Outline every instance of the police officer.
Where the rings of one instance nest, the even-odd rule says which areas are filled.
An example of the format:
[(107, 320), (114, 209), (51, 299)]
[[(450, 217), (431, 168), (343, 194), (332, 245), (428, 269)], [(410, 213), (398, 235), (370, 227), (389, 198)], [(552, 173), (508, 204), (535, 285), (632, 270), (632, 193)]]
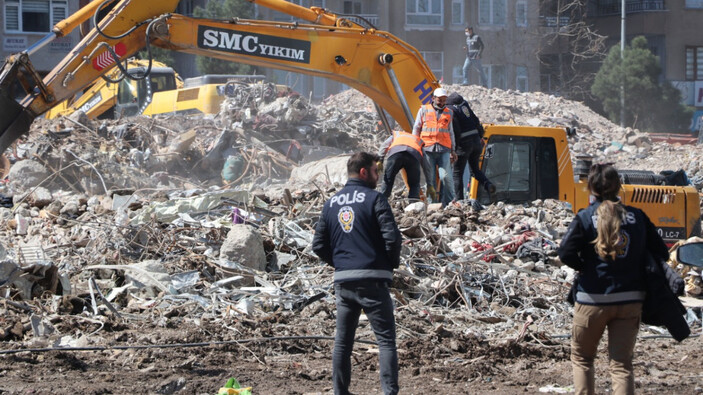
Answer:
[(646, 285), (644, 275), (645, 252), (649, 251), (656, 259), (667, 260), (669, 255), (667, 247), (646, 214), (638, 209), (621, 203), (618, 196), (621, 185), (618, 173), (612, 166), (605, 164), (594, 164), (589, 171), (588, 186), (595, 199), (589, 207), (580, 211), (572, 222), (558, 250), (561, 261), (579, 272), (575, 300), (572, 330), (571, 357), (575, 389), (577, 394), (593, 394), (595, 390), (595, 373), (594, 362), (599, 342), (606, 327), (608, 328), (608, 346), (613, 394), (633, 394), (635, 390), (633, 366), (633, 353), (641, 317)]
[(448, 97), (447, 102), (453, 113), (453, 128), (455, 133), (457, 161), (454, 164), (453, 175), (455, 198), (461, 201), (464, 197), (464, 188), (463, 177), (467, 162), (473, 176), (485, 189), (489, 194), (493, 195), (496, 191), (495, 185), (489, 181), (483, 172), (479, 169), (479, 158), (483, 148), (483, 141), (482, 139), (484, 130), (479, 120), (465, 99), (457, 93), (453, 91)]
[[(411, 199), (419, 199), (421, 174), (420, 167), (424, 171), (426, 179), (429, 177), (429, 167), (423, 154), (423, 149), (424, 143), (419, 137), (403, 131), (394, 131), (392, 135), (383, 143), (378, 152), (378, 156), (385, 159), (383, 182), (381, 189), (381, 193), (387, 198), (389, 198), (398, 172), (403, 168), (406, 172), (409, 191), (408, 197)], [(437, 200), (435, 188), (430, 184), (428, 187), (428, 194), (433, 200)]]
[(321, 217), (316, 227), (312, 249), (324, 261), (334, 267), (334, 284), (337, 311), (335, 344), (333, 354), (333, 384), (335, 394), (348, 394), (351, 377), (351, 355), (360, 314), (363, 309), (375, 333), (379, 349), (381, 387), (385, 394), (397, 394), (399, 390), (398, 381), (398, 366), (393, 305), (388, 287), (392, 280), (393, 269), (398, 267), (400, 261), (401, 235), (386, 197), (374, 190), (378, 182), (377, 156), (366, 152), (359, 152), (351, 156), (347, 163), (348, 180), (345, 186), (325, 203)]

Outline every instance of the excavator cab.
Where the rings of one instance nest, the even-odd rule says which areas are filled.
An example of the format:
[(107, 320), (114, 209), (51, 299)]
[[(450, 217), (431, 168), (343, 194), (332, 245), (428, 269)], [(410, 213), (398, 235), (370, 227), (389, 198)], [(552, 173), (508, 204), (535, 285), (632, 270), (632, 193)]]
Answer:
[[(553, 138), (547, 137), (504, 135), (495, 135), (490, 137), (485, 150), (482, 167), (485, 174), (496, 186), (496, 199), (508, 203), (520, 203), (529, 202), (537, 199), (558, 198), (559, 192), (559, 181), (556, 156), (556, 146)], [(482, 187), (477, 190), (479, 202), (483, 204), (491, 204), (491, 196)]]
[(117, 103), (115, 107), (115, 117), (140, 115), (151, 102), (153, 97), (153, 93), (162, 91), (175, 90), (177, 87), (175, 75), (173, 69), (166, 67), (162, 68), (152, 68), (147, 78), (143, 78), (145, 70), (141, 68), (131, 71), (132, 75), (141, 79), (133, 79), (125, 78), (118, 84)]

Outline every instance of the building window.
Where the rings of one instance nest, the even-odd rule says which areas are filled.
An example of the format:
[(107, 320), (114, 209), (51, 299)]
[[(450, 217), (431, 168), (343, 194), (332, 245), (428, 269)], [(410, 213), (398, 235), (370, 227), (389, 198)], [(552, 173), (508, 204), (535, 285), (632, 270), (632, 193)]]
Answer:
[(703, 0), (686, 0), (685, 3), (685, 7), (688, 8), (699, 8), (699, 9), (703, 8)]
[(188, 0), (184, 1), (180, 1), (176, 9), (176, 12), (182, 15), (192, 17), (193, 15), (193, 0)]
[(443, 10), (442, 12), (443, 5), (441, 0), (406, 0), (406, 24), (411, 25), (432, 25), (443, 26)]
[(421, 52), (421, 54), (435, 76), (439, 80), (443, 79), (443, 52)]
[(527, 67), (523, 66), (516, 66), (516, 89), (522, 92), (526, 92), (529, 90), (528, 85), (528, 78)]
[(452, 83), (455, 84), (461, 84), (463, 81), (463, 69), (462, 71), (463, 63), (462, 65), (454, 66), (452, 69)]
[(479, 0), (479, 24), (484, 25), (505, 25), (506, 17), (506, 0)]
[(507, 89), (506, 67), (503, 65), (489, 65), (483, 67), (483, 68), (488, 80), (488, 87), (493, 88), (497, 88), (505, 90)]
[(343, 10), (345, 14), (353, 14), (357, 15), (362, 13), (362, 7), (361, 2), (357, 1), (344, 1), (343, 4)]
[(703, 80), (703, 47), (686, 47), (686, 80)]
[(552, 76), (549, 74), (540, 74), (540, 87), (541, 91), (546, 92), (550, 92), (548, 93), (554, 92), (554, 88), (552, 82)]
[(68, 5), (66, 0), (15, 0), (13, 1), (5, 1), (4, 16), (5, 14), (5, 31), (12, 32), (31, 32), (46, 33), (51, 31), (53, 25), (68, 17)]
[(452, 0), (451, 7), (451, 23), (454, 25), (464, 25), (464, 0)]
[(518, 1), (516, 4), (516, 24), (517, 26), (526, 27), (527, 25), (527, 3), (524, 1)]

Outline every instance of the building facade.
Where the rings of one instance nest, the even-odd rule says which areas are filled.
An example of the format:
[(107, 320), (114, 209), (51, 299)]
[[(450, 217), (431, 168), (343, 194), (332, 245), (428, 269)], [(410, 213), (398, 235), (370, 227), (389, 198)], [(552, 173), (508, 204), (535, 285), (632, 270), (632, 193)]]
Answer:
[[(14, 53), (18, 53), (30, 47), (51, 32), (53, 25), (80, 9), (80, 0), (0, 0), (0, 20), (2, 20), (2, 30), (0, 30), (0, 37), (2, 44), (0, 55), (4, 58)], [(34, 66), (41, 74), (45, 74), (53, 68), (59, 60), (69, 53), (80, 40), (80, 35), (77, 30), (66, 36), (56, 39), (36, 53), (31, 59)]]
[[(626, 42), (637, 36), (643, 35), (647, 40), (651, 51), (659, 57), (662, 70), (661, 79), (670, 81), (681, 91), (684, 104), (697, 107), (692, 124), (692, 130), (701, 130), (703, 126), (703, 34), (700, 29), (703, 24), (703, 0), (626, 0), (626, 9)], [(620, 42), (621, 16), (621, 0), (589, 0), (588, 22), (593, 24), (600, 34), (607, 35), (608, 48)]]

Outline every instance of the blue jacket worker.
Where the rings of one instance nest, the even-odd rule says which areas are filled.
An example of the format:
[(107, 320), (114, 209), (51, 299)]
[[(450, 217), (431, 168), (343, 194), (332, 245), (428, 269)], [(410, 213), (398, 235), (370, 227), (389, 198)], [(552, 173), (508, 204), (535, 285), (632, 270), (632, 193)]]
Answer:
[[(397, 175), (399, 171), (404, 169), (406, 172), (409, 191), (408, 195), (409, 199), (420, 199), (421, 168), (424, 173), (426, 179), (428, 179), (429, 166), (423, 152), (424, 142), (418, 136), (402, 131), (394, 131), (392, 135), (386, 139), (378, 151), (378, 155), (384, 162), (384, 166), (383, 182), (381, 188), (381, 193), (387, 198), (389, 198)], [(437, 199), (434, 187), (430, 185), (428, 188), (428, 193), (434, 201)]]
[(470, 168), (472, 176), (491, 194), (496, 193), (496, 188), (494, 184), (489, 181), (483, 172), (479, 169), (479, 160), (483, 147), (483, 141), (482, 139), (484, 130), (479, 120), (465, 99), (457, 93), (453, 92), (448, 97), (447, 102), (453, 113), (453, 129), (455, 134), (457, 159), (454, 164), (453, 173), (454, 188), (456, 201), (464, 199), (464, 188), (463, 177), (467, 162)]
[(356, 329), (362, 309), (366, 315), (375, 334), (379, 348), (380, 380), (384, 394), (397, 394), (399, 390), (398, 381), (398, 362), (396, 344), (394, 309), (389, 290), (394, 268), (398, 268), (400, 260), (401, 236), (390, 206), (385, 196), (375, 190), (378, 179), (377, 156), (366, 152), (359, 152), (351, 156), (347, 163), (348, 180), (344, 188), (326, 202), (315, 230), (312, 249), (324, 261), (334, 267), (334, 285), (337, 313), (335, 342), (332, 361), (332, 375), (335, 394), (348, 394), (351, 378), (351, 357)]

